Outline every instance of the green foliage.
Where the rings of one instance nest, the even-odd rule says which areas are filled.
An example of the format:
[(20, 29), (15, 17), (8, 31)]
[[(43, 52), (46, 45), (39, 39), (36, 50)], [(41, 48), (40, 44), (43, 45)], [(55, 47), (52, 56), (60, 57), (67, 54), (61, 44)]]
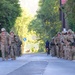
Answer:
[(23, 9), (22, 8), (22, 12), (20, 17), (17, 17), (14, 27), (16, 30), (16, 32), (21, 38), (22, 39), (28, 36), (28, 26), (30, 22), (32, 19), (31, 15), (28, 15), (28, 14), (27, 10)]
[(54, 36), (59, 30), (60, 32), (60, 27), (61, 27), (59, 19), (59, 1), (55, 0), (40, 0), (39, 4), (41, 7), (39, 8), (41, 9), (36, 12), (38, 13), (37, 17), (42, 20), (42, 24), (46, 32), (46, 35), (51, 37), (49, 37), (49, 38)]
[(44, 43), (40, 43), (39, 45), (39, 49), (38, 52), (44, 52), (45, 47)]
[(31, 50), (34, 54), (35, 51), (34, 46), (33, 48), (32, 46)]
[(10, 31), (10, 29), (14, 26), (16, 18), (19, 16), (20, 16), (21, 9), (19, 3), (18, 5), (19, 1), (20, 0), (0, 0), (0, 28), (3, 27), (4, 27), (8, 30), (6, 31)]
[[(34, 18), (34, 19), (30, 16), (32, 15), (28, 15), (28, 12), (26, 10), (22, 12), (20, 17), (17, 17), (16, 22), (14, 28), (16, 28), (16, 31), (19, 36), (23, 39), (23, 38), (27, 38), (27, 41), (22, 43), (24, 44), (23, 45), (31, 44), (32, 42), (32, 44), (35, 43), (33, 44), (39, 43), (39, 51), (44, 51), (45, 46), (45, 42), (48, 38), (50, 40), (54, 35), (55, 37), (55, 35), (59, 30), (60, 32), (60, 27), (61, 27), (59, 19), (59, 1), (57, 0), (40, 0), (39, 3), (39, 11), (38, 9), (37, 14)], [(32, 49), (31, 49), (33, 52), (37, 50), (33, 49), (34, 47), (34, 45)], [(36, 36), (36, 38), (33, 37)]]
[(66, 15), (66, 17), (68, 21), (69, 27), (70, 28), (74, 31), (75, 31), (75, 0), (67, 0), (67, 2), (65, 6), (65, 10), (64, 8)]
[[(28, 32), (28, 26), (30, 22), (32, 19), (31, 15), (29, 14), (28, 13), (26, 9), (22, 9), (21, 16), (19, 17), (17, 17), (14, 27), (12, 30), (16, 30), (16, 34), (19, 35), (19, 36), (22, 41), (22, 53), (26, 53), (24, 51), (26, 50), (24, 49), (27, 45), (30, 45), (30, 42), (29, 41), (33, 42), (31, 38), (32, 36), (32, 34)], [(22, 39), (26, 38), (28, 40), (25, 41)], [(28, 47), (29, 47), (30, 46), (28, 46)]]
[(33, 31), (31, 30), (35, 31), (35, 32), (37, 36), (38, 37), (37, 42), (39, 41), (40, 42), (39, 45), (39, 50), (40, 52), (44, 51), (45, 46), (45, 42), (48, 38), (49, 41), (54, 35), (55, 37), (55, 35), (59, 30), (60, 32), (61, 27), (59, 19), (59, 1), (55, 0), (40, 0), (39, 3), (39, 11), (38, 9), (37, 14), (34, 20), (32, 20), (28, 28), (30, 32), (31, 31)]
[(34, 31), (36, 32), (37, 37), (40, 37), (36, 40), (39, 41), (44, 41), (42, 42), (44, 43), (40, 42), (39, 48), (40, 46), (40, 50), (44, 50), (45, 42), (48, 38), (49, 41), (54, 35), (55, 37), (55, 35), (59, 30), (60, 32), (61, 26), (59, 19), (59, 1), (57, 0), (40, 0), (39, 3), (39, 11), (38, 9), (37, 14), (34, 20), (32, 21), (31, 22), (29, 26), (29, 31), (33, 30)]

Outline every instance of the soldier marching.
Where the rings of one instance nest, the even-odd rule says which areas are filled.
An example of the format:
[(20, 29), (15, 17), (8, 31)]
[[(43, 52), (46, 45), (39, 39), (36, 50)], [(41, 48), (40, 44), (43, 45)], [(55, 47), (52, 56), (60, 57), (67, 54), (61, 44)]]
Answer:
[[(62, 32), (58, 32), (56, 36), (52, 38), (51, 43), (50, 41), (51, 56), (55, 56), (59, 58), (63, 58), (67, 60), (73, 60), (74, 59), (75, 51), (75, 34), (70, 28), (68, 31), (64, 30)], [(2, 60), (5, 61), (3, 60), (8, 60), (10, 58), (13, 60), (17, 59), (16, 58), (16, 56), (20, 56), (21, 54), (21, 47), (22, 43), (18, 36), (14, 34), (13, 30), (12, 32), (11, 30), (9, 34), (4, 27), (3, 29), (2, 27), (0, 35), (0, 48), (2, 56)]]
[(58, 33), (57, 34), (54, 38), (52, 38), (53, 43), (51, 43), (51, 55), (54, 56), (58, 57), (59, 58), (63, 58), (69, 60), (73, 60), (74, 59), (75, 49), (75, 34), (70, 28), (68, 31), (64, 30), (62, 32)]
[[(0, 33), (0, 50), (1, 50), (1, 54), (2, 54), (2, 59), (4, 61), (4, 60), (8, 60), (10, 57), (12, 60), (15, 60), (16, 59), (17, 53), (18, 52), (18, 56), (21, 55), (21, 44), (23, 43), (21, 42), (21, 44), (19, 45), (20, 47), (19, 47), (20, 48), (19, 51), (18, 50), (17, 44), (19, 44), (19, 40), (21, 41), (18, 36), (18, 38), (16, 38), (16, 36), (13, 31), (10, 31), (10, 33), (7, 32), (6, 29), (4, 28), (1, 29), (1, 33)], [(16, 39), (19, 39), (19, 40)], [(20, 53), (20, 54), (19, 54)]]

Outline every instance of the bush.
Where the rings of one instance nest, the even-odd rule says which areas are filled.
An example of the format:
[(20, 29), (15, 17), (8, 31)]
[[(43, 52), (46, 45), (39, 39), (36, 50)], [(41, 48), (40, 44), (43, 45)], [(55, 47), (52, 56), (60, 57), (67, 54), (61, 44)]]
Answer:
[(42, 47), (37, 51), (40, 52), (44, 52), (44, 48)]

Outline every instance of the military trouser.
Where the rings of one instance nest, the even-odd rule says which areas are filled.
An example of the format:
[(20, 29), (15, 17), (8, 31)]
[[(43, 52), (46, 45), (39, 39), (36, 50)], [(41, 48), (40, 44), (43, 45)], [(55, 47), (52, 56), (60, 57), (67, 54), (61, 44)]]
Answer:
[(8, 59), (8, 46), (9, 45), (1, 44), (1, 49), (2, 55), (2, 59), (5, 60), (5, 58)]
[(63, 45), (61, 45), (60, 50), (60, 57), (63, 58), (64, 58), (64, 54)]
[(73, 55), (72, 46), (69, 46), (69, 58), (67, 59), (72, 60), (73, 60)]
[(55, 56), (56, 55), (56, 51), (55, 46), (52, 46), (51, 51), (51, 56)]
[(70, 46), (64, 46), (64, 51), (65, 59), (67, 59), (71, 60), (71, 52), (70, 54), (71, 50)]
[(14, 59), (16, 59), (16, 55), (17, 47), (15, 43), (12, 43), (11, 46), (11, 51), (10, 55), (11, 53), (11, 58)]
[(21, 55), (21, 47), (17, 46), (17, 53), (16, 51), (18, 57), (19, 56)]
[(67, 59), (67, 47), (65, 46), (63, 46), (64, 54), (64, 58)]
[(72, 52), (71, 50), (72, 54), (72, 59), (74, 59), (75, 61), (75, 46), (72, 46)]
[(56, 46), (56, 53), (57, 57), (60, 57), (60, 46)]

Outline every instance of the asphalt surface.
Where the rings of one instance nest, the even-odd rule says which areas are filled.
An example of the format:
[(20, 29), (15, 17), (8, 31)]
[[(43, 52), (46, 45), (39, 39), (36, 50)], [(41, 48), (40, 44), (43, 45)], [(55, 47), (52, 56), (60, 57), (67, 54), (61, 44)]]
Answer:
[(0, 59), (0, 75), (75, 75), (75, 60), (72, 61), (58, 58), (54, 57), (49, 56), (51, 55), (47, 55), (44, 53), (38, 53), (36, 54), (27, 54), (20, 56), (22, 57), (17, 57), (17, 59), (15, 60), (11, 60), (11, 59), (4, 61), (2, 61), (1, 57)]

